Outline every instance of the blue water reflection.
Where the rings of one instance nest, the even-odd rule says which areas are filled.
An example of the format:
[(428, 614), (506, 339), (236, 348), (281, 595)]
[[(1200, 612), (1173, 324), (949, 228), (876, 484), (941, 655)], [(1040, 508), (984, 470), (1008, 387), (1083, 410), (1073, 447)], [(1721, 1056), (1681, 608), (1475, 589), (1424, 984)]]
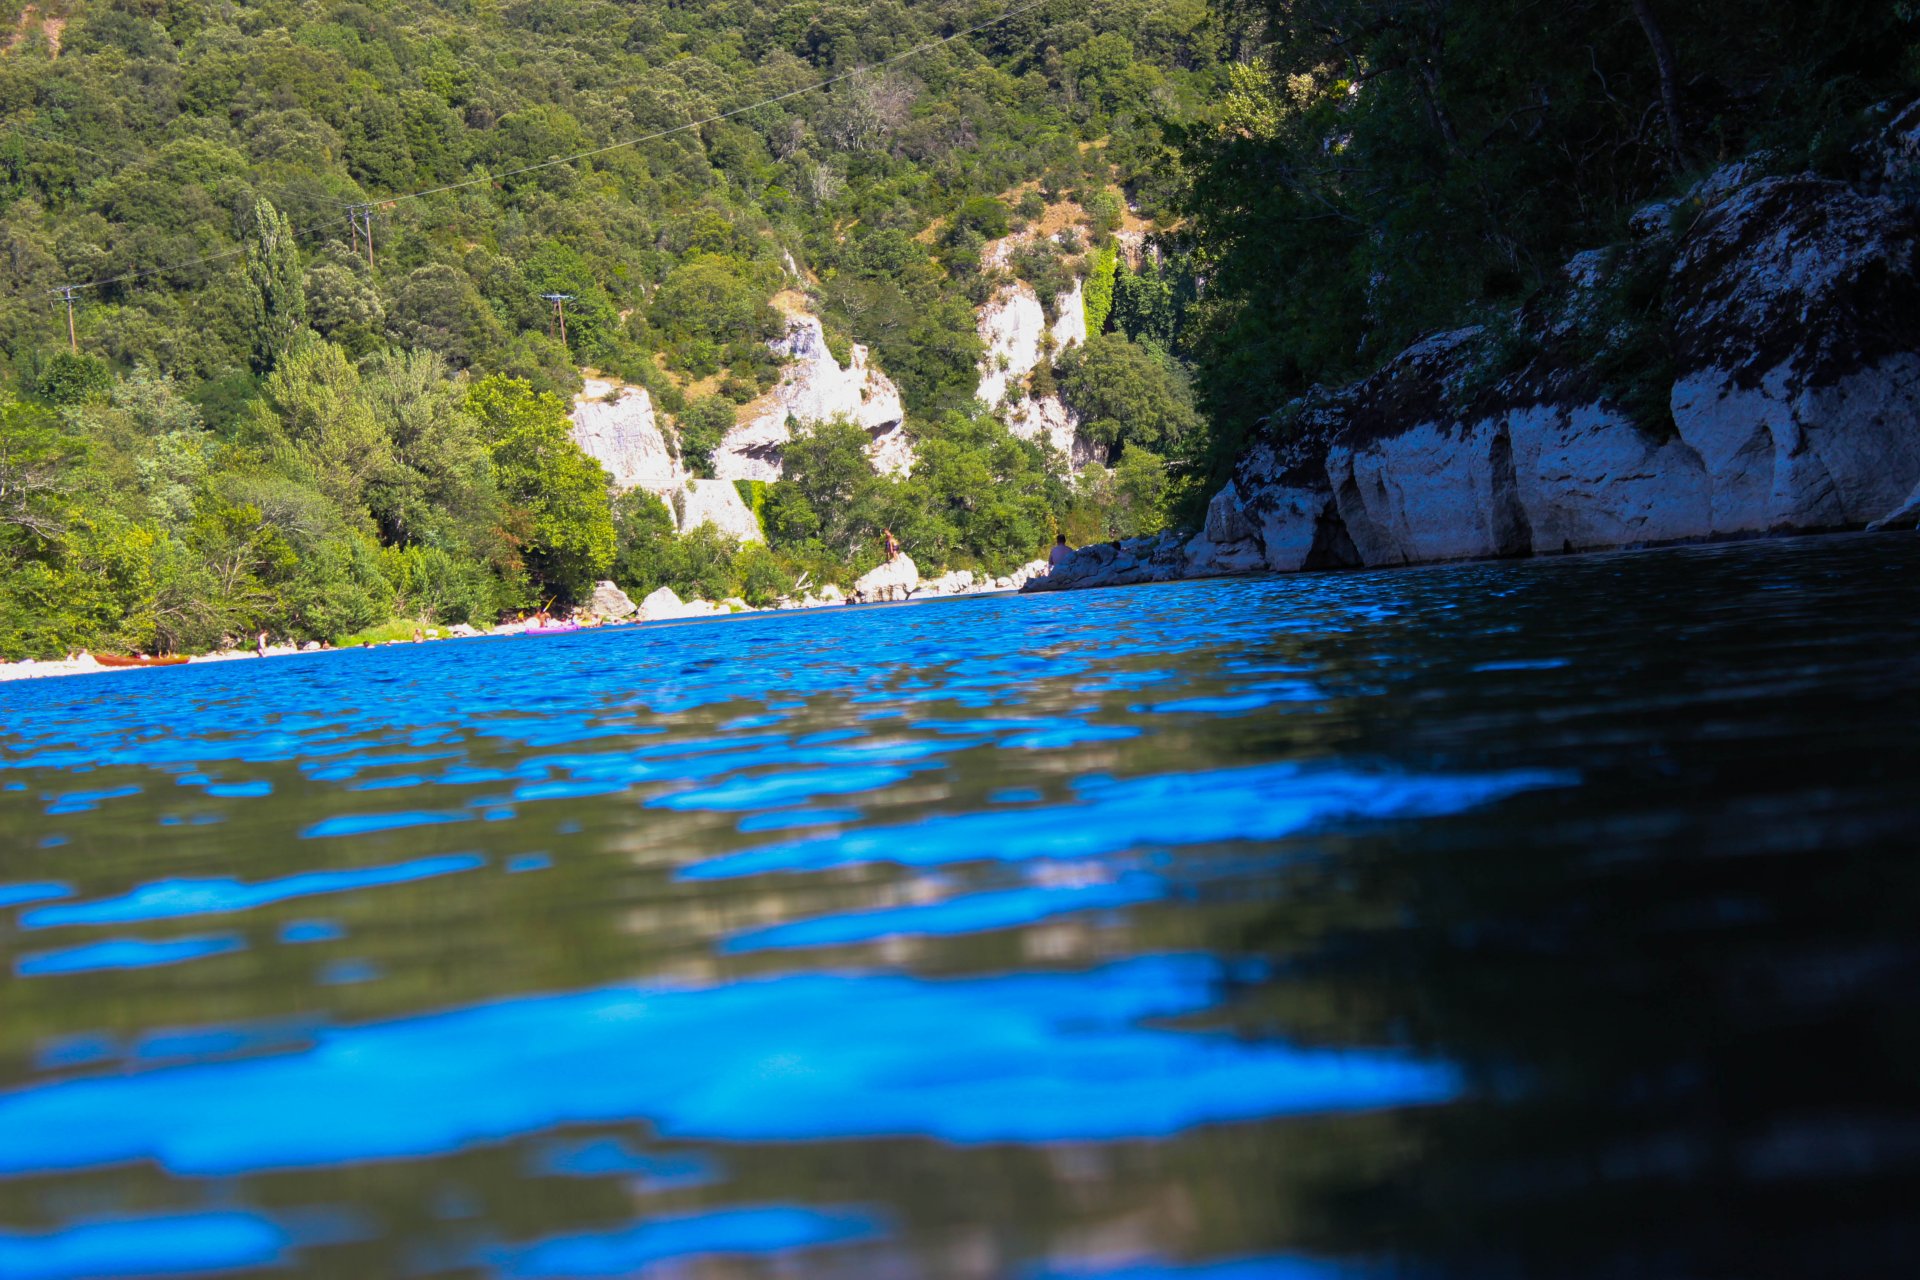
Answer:
[(15, 971), (19, 976), (30, 977), (72, 974), (108, 970), (138, 969), (179, 964), (190, 960), (242, 950), (245, 946), (244, 939), (234, 933), (175, 938), (165, 940), (117, 939), (24, 954), (16, 962)]
[(979, 858), (1010, 862), (1049, 857), (1088, 857), (1152, 845), (1180, 846), (1243, 839), (1279, 839), (1319, 825), (1348, 819), (1434, 816), (1457, 812), (1530, 790), (1573, 785), (1578, 778), (1561, 772), (1517, 771), (1501, 775), (1419, 776), (1273, 765), (1122, 780), (1092, 776), (1076, 783), (1078, 803), (941, 817), (771, 845), (685, 867), (681, 874), (691, 879), (711, 879), (785, 871), (815, 870), (861, 862), (887, 862), (923, 868)]
[(33, 1086), (0, 1096), (0, 1173), (72, 1169), (148, 1158), (177, 1173), (203, 1175), (427, 1155), (565, 1124), (645, 1119), (673, 1138), (767, 1141), (914, 1134), (960, 1143), (1138, 1138), (1170, 1134), (1200, 1124), (1296, 1112), (1441, 1102), (1460, 1088), (1451, 1069), (1391, 1052), (1320, 1050), (1151, 1028), (1141, 1022), (1200, 1012), (1215, 1004), (1223, 976), (1218, 963), (1197, 956), (1135, 959), (1087, 972), (939, 980), (877, 975), (801, 975), (692, 989), (626, 988), (515, 1000), (393, 1022), (324, 1030), (311, 1050), (298, 1054)]
[[(1582, 878), (1658, 821), (1579, 846), (1562, 821), (1613, 770), (1663, 778), (1672, 741), (1649, 745), (1637, 716), (1666, 696), (1709, 738), (1731, 696), (1717, 687), (1708, 713), (1567, 635), (1513, 629), (1516, 566), (1411, 573), (1197, 584), (1054, 599), (987, 599), (325, 654), (0, 687), (0, 839), (7, 853), (0, 1018), (0, 1275), (191, 1274), (271, 1267), (336, 1275), (742, 1273), (1323, 1280), (1370, 1275), (1371, 1237), (1341, 1237), (1328, 1206), (1363, 1202), (1370, 1171), (1422, 1156), (1429, 1125), (1531, 1087), (1530, 1063), (1471, 1053), (1501, 1018), (1445, 1024), (1427, 1003), (1394, 998), (1419, 981), (1507, 994), (1514, 974), (1459, 976), (1418, 946), (1487, 936), (1474, 894)], [(359, 1234), (313, 1243), (291, 1226), (286, 1205), (342, 1205)], [(1362, 980), (1324, 978), (1357, 945), (1399, 928), (1408, 944), (1362, 954)], [(1479, 879), (1450, 873), (1482, 853), (1506, 859)], [(1516, 933), (1550, 957), (1552, 930)]]
[(45, 881), (21, 883), (0, 884), (0, 908), (30, 903), (41, 902), (71, 896), (74, 892), (71, 886), (60, 882)]
[(531, 1165), (537, 1173), (553, 1176), (588, 1178), (619, 1175), (639, 1180), (649, 1190), (694, 1186), (715, 1181), (722, 1175), (718, 1162), (692, 1153), (650, 1154), (634, 1149), (630, 1144), (614, 1136), (570, 1141), (555, 1140), (542, 1145)]
[(500, 1275), (535, 1280), (565, 1277), (627, 1276), (659, 1262), (719, 1255), (767, 1255), (870, 1238), (883, 1230), (872, 1214), (856, 1210), (823, 1211), (783, 1206), (767, 1206), (699, 1214), (658, 1216), (620, 1230), (559, 1237), (519, 1246), (496, 1246), (482, 1251), (479, 1257)]
[(270, 1219), (252, 1213), (230, 1211), (137, 1217), (75, 1224), (51, 1232), (0, 1232), (0, 1275), (12, 1280), (111, 1280), (132, 1276), (203, 1274), (280, 1264), (285, 1261), (289, 1235)]
[(174, 879), (144, 885), (118, 897), (89, 902), (41, 907), (21, 914), (22, 928), (33, 929), (72, 925), (119, 924), (241, 911), (289, 900), (433, 878), (485, 866), (484, 857), (468, 854), (421, 859), (403, 864), (338, 871), (310, 872), (256, 884), (245, 884), (234, 878)]

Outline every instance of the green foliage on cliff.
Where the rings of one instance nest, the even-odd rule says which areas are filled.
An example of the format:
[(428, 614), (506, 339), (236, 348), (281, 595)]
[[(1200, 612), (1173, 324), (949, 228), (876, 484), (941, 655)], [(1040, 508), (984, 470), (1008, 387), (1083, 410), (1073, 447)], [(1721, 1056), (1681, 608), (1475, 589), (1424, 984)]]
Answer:
[(1063, 399), (1082, 416), (1081, 434), (1117, 459), (1126, 449), (1138, 447), (1160, 455), (1183, 454), (1200, 446), (1205, 426), (1196, 411), (1185, 371), (1164, 349), (1131, 339), (1122, 333), (1092, 334), (1084, 346), (1069, 349), (1055, 363)]
[(1089, 255), (1088, 273), (1083, 291), (1083, 307), (1086, 330), (1089, 336), (1104, 333), (1113, 307), (1116, 272), (1119, 256), (1116, 248), (1110, 244), (1096, 250)]

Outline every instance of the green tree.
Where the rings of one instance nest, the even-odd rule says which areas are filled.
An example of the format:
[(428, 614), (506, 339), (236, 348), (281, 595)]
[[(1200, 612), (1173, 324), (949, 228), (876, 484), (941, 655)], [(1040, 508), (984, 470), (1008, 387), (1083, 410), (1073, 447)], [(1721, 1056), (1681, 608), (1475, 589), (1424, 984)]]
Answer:
[(735, 555), (732, 567), (733, 579), (739, 584), (739, 595), (754, 607), (767, 607), (792, 591), (793, 579), (766, 545), (758, 541), (744, 544)]
[(613, 562), (615, 543), (609, 491), (610, 480), (603, 468), (580, 450), (571, 437), (564, 404), (556, 395), (535, 392), (527, 382), (495, 375), (476, 383), (467, 397), (467, 410), (477, 419), (491, 453), (496, 482), (504, 500), (519, 512), (519, 550), (538, 595), (552, 595), (569, 602), (583, 598)]
[(64, 526), (69, 475), (83, 454), (82, 444), (61, 430), (57, 419), (44, 409), (0, 394), (0, 550), (23, 554), (39, 551), (54, 541)]
[(662, 500), (650, 492), (636, 489), (623, 492), (613, 500), (611, 513), (615, 536), (615, 553), (610, 572), (613, 580), (637, 599), (669, 583), (676, 571), (674, 543), (677, 537), (673, 514)]
[(369, 505), (385, 539), (392, 543), (417, 543), (459, 553), (465, 560), (487, 561), (490, 551), (488, 541), (499, 522), (498, 497), (493, 484), (492, 461), (478, 421), (467, 412), (464, 391), (450, 378), (446, 360), (431, 351), (383, 352), (363, 362), (360, 395), (391, 451), (394, 465), (383, 473), (369, 495)]
[(262, 382), (262, 399), (254, 403), (254, 417), (264, 431), (280, 430), (291, 443), (321, 492), (333, 501), (348, 522), (366, 523), (371, 489), (391, 482), (395, 465), (390, 442), (365, 399), (359, 372), (343, 350), (309, 333), (291, 347)]
[(1117, 458), (1124, 447), (1138, 446), (1160, 454), (1176, 454), (1198, 443), (1203, 427), (1185, 374), (1169, 355), (1116, 333), (1092, 335), (1084, 346), (1069, 349), (1056, 360), (1055, 368), (1065, 400), (1083, 419), (1082, 433)]
[(245, 228), (247, 300), (246, 324), (252, 345), (252, 366), (257, 373), (273, 369), (306, 325), (307, 307), (294, 230), (288, 219), (271, 202), (261, 198), (254, 205)]
[(791, 538), (810, 523), (814, 537), (843, 556), (876, 533), (866, 501), (877, 481), (866, 454), (868, 436), (857, 424), (842, 419), (821, 423), (804, 424), (797, 428), (784, 453), (783, 478), (768, 488), (767, 521), (784, 536)]
[(676, 420), (682, 462), (690, 472), (698, 476), (711, 477), (713, 473), (712, 454), (727, 432), (735, 425), (736, 407), (724, 396), (706, 396), (690, 401)]
[(112, 386), (112, 376), (105, 363), (90, 355), (59, 350), (47, 357), (32, 374), (32, 392), (48, 404), (62, 407), (78, 405), (107, 394)]
[(970, 416), (955, 413), (920, 431), (916, 443), (918, 457), (911, 477), (900, 489), (906, 511), (901, 519), (910, 548), (939, 564), (967, 563), (999, 574), (1033, 559), (1051, 536), (1049, 479), (1039, 446), (1017, 439), (991, 415)]

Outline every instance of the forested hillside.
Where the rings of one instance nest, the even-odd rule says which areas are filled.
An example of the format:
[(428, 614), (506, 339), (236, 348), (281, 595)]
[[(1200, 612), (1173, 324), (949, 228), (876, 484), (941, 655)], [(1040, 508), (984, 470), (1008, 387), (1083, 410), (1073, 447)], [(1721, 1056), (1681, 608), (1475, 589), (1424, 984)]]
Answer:
[[(1009, 568), (1064, 530), (1078, 543), (1192, 523), (1256, 426), (1295, 396), (1375, 371), (1422, 332), (1483, 321), (1518, 368), (1533, 342), (1511, 319), (1572, 253), (1626, 241), (1634, 212), (1663, 197), (1676, 224), (1699, 214), (1682, 195), (1725, 162), (1850, 177), (1866, 140), (1920, 87), (1920, 15), (1903, 0), (1567, 0), (1066, 1), (858, 5), (452, 0), (331, 4), (49, 0), (0, 8), (0, 356), (0, 653), (54, 652), (81, 644), (190, 649), (254, 630), (337, 639), (392, 620), (475, 621), (584, 592), (596, 577), (769, 602), (800, 577), (844, 580), (876, 560), (880, 528), (892, 526), (926, 567)], [(690, 474), (782, 371), (771, 343), (797, 311), (818, 315), (837, 359), (859, 342), (900, 391), (916, 462), (907, 478), (875, 475), (848, 423), (799, 424), (780, 481), (752, 497), (769, 545), (678, 532), (646, 493), (618, 495), (568, 437), (567, 406), (587, 368), (644, 388)], [(1082, 470), (976, 396), (992, 371), (981, 319), (1017, 276), (1049, 310), (1081, 296), (1088, 340), (1042, 353), (1016, 390), (1070, 412)], [(1594, 377), (1655, 436), (1667, 430), (1659, 265), (1607, 275), (1592, 330)]]
[[(639, 579), (673, 578), (678, 548), (648, 511), (616, 518), (599, 469), (568, 442), (564, 409), (585, 365), (644, 386), (695, 451), (778, 376), (776, 294), (803, 297), (835, 343), (864, 342), (901, 390), (923, 465), (904, 483), (864, 477), (809, 527), (806, 497), (832, 491), (831, 479), (794, 474), (772, 565), (724, 566), (724, 585), (770, 597), (797, 568), (857, 568), (884, 521), (924, 525), (934, 561), (997, 566), (1031, 558), (1062, 522), (1088, 532), (1164, 519), (1165, 469), (1074, 486), (1059, 462), (981, 414), (975, 308), (994, 287), (980, 260), (985, 241), (1064, 207), (1077, 223), (1025, 251), (1010, 269), (1051, 288), (1099, 257), (1128, 200), (1146, 218), (1163, 215), (1174, 185), (1160, 122), (1196, 117), (1223, 84), (1235, 42), (1201, 0), (1075, 4), (669, 4), (571, 0), (319, 4), (183, 0), (0, 6), (0, 342), (11, 383), (0, 431), (0, 650), (17, 655), (85, 644), (189, 649), (254, 630), (339, 638), (394, 617), (457, 621), (574, 596), (618, 563)], [(1119, 338), (1069, 385), (1091, 405), (1145, 389), (1159, 419), (1189, 417), (1185, 379), (1164, 351)], [(548, 294), (567, 294), (563, 338)], [(75, 286), (70, 338), (61, 287)]]

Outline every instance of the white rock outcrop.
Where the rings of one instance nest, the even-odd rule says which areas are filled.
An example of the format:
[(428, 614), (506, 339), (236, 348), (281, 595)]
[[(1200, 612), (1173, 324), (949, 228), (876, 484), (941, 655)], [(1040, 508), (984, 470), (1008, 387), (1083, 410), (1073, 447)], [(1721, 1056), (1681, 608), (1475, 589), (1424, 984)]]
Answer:
[(990, 406), (999, 406), (1010, 390), (1017, 390), (1039, 362), (1047, 325), (1043, 307), (1033, 288), (1022, 280), (1003, 287), (979, 310), (977, 328), (984, 347), (977, 398)]
[(915, 562), (908, 556), (902, 554), (861, 576), (853, 585), (850, 597), (859, 602), (894, 601), (909, 599), (920, 588), (920, 576)]
[(856, 343), (850, 347), (850, 363), (844, 370), (832, 356), (819, 318), (808, 315), (790, 316), (785, 336), (771, 344), (776, 353), (789, 359), (775, 388), (752, 403), (714, 451), (714, 471), (722, 479), (780, 479), (784, 447), (792, 437), (792, 425), (845, 418), (866, 429), (870, 438), (868, 453), (879, 471), (901, 474), (911, 466), (911, 448), (903, 432), (904, 407), (897, 389), (884, 373), (871, 365), (867, 348)]
[[(1478, 327), (1435, 335), (1411, 347), (1370, 378), (1346, 388), (1316, 391), (1275, 416), (1210, 504), (1203, 529), (1185, 545), (1166, 537), (1086, 548), (1028, 589), (1056, 589), (1263, 570), (1291, 570), (1537, 554), (1793, 531), (1920, 523), (1920, 218), (1897, 202), (1815, 176), (1764, 178), (1753, 164), (1722, 170), (1691, 197), (1707, 207), (1675, 242), (1664, 218), (1608, 262), (1583, 254), (1556, 287), (1522, 307), (1513, 324), (1540, 344), (1522, 368), (1488, 379), (1495, 344)], [(1612, 362), (1663, 380), (1637, 390), (1601, 383), (1593, 366), (1619, 334), (1597, 294), (1629, 269), (1665, 269), (1664, 354)]]
[(1049, 326), (1041, 303), (1031, 286), (1022, 280), (1003, 286), (979, 313), (978, 329), (985, 351), (980, 367), (981, 376), (976, 395), (985, 404), (1002, 412), (1010, 430), (1019, 438), (1044, 441), (1063, 456), (1075, 471), (1092, 460), (1092, 451), (1077, 439), (1078, 418), (1056, 395), (1035, 399), (1026, 390), (1026, 379), (1039, 364), (1049, 335), (1055, 354), (1086, 341), (1083, 282), (1076, 280), (1071, 290), (1058, 296), (1056, 319)]
[(622, 619), (632, 615), (639, 609), (630, 598), (613, 581), (603, 580), (596, 583), (594, 590), (587, 604), (587, 611), (600, 617), (610, 619)]
[(586, 377), (581, 393), (575, 398), (570, 415), (572, 437), (585, 453), (599, 461), (612, 477), (616, 490), (640, 488), (659, 493), (671, 491), (684, 482), (687, 476), (674, 449), (660, 426), (648, 390), (602, 377)]
[(973, 590), (975, 586), (975, 574), (969, 570), (953, 570), (936, 578), (928, 579), (921, 583), (916, 594), (929, 596), (961, 594)]
[(684, 607), (682, 601), (671, 588), (662, 586), (646, 596), (638, 607), (639, 620), (649, 622), (681, 617)]
[(724, 535), (744, 543), (765, 541), (764, 534), (755, 516), (732, 480), (696, 479), (689, 481), (671, 496), (678, 528), (683, 534), (704, 524), (711, 525)]
[[(1078, 416), (1056, 395), (1036, 399), (1028, 394), (1025, 383), (1049, 346), (1056, 355), (1087, 340), (1083, 279), (1076, 279), (1070, 288), (1056, 298), (1055, 318), (1050, 324), (1037, 294), (1027, 282), (1016, 280), (1002, 286), (978, 313), (977, 329), (984, 348), (976, 397), (1003, 416), (1011, 431), (1020, 438), (1043, 441), (1061, 455), (1075, 472), (1096, 459), (1096, 451), (1077, 438)], [(1033, 240), (1033, 232), (1023, 232), (987, 243), (982, 252), (983, 270), (1008, 270), (1014, 249)]]
[(1069, 289), (1056, 297), (1056, 317), (1050, 328), (1056, 351), (1061, 351), (1073, 346), (1084, 345), (1088, 337), (1085, 312), (1084, 279), (1076, 277)]

